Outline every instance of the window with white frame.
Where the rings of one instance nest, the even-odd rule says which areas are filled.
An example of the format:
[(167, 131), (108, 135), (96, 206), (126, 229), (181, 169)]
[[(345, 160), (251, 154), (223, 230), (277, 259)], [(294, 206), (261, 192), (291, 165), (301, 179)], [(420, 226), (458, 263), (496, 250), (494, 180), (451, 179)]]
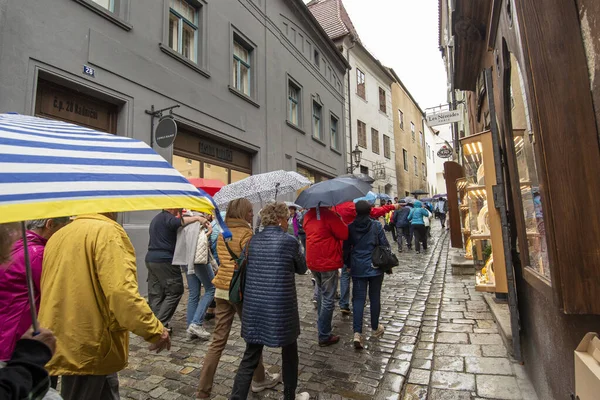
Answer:
[(312, 113), (313, 127), (313, 137), (319, 140), (323, 141), (322, 118), (322, 106), (315, 101), (313, 101)]
[(424, 163), (422, 163), (422, 174), (423, 180), (426, 180), (426, 168)]
[(421, 147), (424, 147), (425, 145), (424, 141), (424, 137), (423, 132), (420, 131), (419, 134), (420, 139), (420, 143)]
[(399, 108), (398, 110), (398, 115), (400, 127), (400, 129), (404, 130), (404, 126), (403, 113)]
[(288, 80), (288, 121), (292, 124), (300, 127), (301, 125), (301, 87), (293, 82), (294, 81)]
[(403, 149), (403, 163), (404, 169), (405, 171), (409, 171), (408, 157), (408, 153), (406, 149)]
[(389, 136), (383, 134), (384, 157), (390, 159), (391, 159), (391, 140)]
[(185, 0), (170, 0), (169, 17), (169, 30), (168, 39), (169, 47), (190, 61), (197, 62), (198, 36), (199, 10)]
[(379, 131), (371, 127), (371, 132), (372, 152), (376, 154), (380, 154)]
[(235, 89), (250, 97), (251, 93), (251, 57), (252, 49), (240, 42), (241, 41), (234, 36), (233, 51), (233, 66), (232, 70), (233, 78), (233, 85)]
[(114, 0), (90, 0), (94, 3), (97, 4), (102, 7), (106, 9), (111, 12), (114, 12)]
[(366, 100), (366, 83), (365, 76), (364, 72), (357, 68), (356, 70), (357, 82), (357, 95), (362, 98)]
[(339, 126), (339, 119), (332, 115), (331, 118), (330, 125), (331, 147), (332, 149), (340, 151), (340, 147)]

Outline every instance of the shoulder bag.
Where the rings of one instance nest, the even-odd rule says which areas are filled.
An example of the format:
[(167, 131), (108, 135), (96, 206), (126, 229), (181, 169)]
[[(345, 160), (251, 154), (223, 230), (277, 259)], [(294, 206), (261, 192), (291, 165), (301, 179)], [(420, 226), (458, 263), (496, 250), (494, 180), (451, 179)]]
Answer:
[(383, 271), (387, 273), (391, 273), (393, 267), (398, 266), (399, 262), (396, 256), (392, 251), (390, 247), (382, 246), (379, 241), (378, 233), (375, 232), (376, 239), (376, 243), (372, 255), (372, 260), (374, 267)]
[(230, 259), (235, 261), (236, 265), (230, 284), (229, 291), (229, 302), (236, 304), (242, 303), (246, 277), (246, 268), (248, 260), (248, 256), (250, 243), (248, 243), (243, 251), (243, 253), (238, 256), (232, 251), (227, 242), (225, 242), (226, 247), (232, 258)]

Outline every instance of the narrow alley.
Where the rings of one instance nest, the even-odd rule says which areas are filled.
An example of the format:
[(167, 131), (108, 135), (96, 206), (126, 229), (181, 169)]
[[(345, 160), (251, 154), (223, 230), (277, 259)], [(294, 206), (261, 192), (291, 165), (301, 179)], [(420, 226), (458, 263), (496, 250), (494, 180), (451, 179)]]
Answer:
[[(536, 400), (536, 396), (525, 375), (523, 367), (511, 360), (482, 295), (474, 290), (471, 276), (452, 276), (448, 259), (448, 235), (435, 224), (429, 249), (421, 255), (406, 251), (399, 254), (400, 264), (391, 276), (386, 276), (382, 294), (382, 323), (387, 329), (382, 339), (371, 338), (367, 327), (364, 351), (355, 351), (352, 345), (352, 319), (336, 312), (334, 319), (334, 332), (343, 338), (339, 345), (323, 348), (318, 346), (316, 339), (316, 313), (311, 301), (312, 285), (309, 275), (297, 277), (297, 284), (302, 332), (298, 342), (300, 357), (299, 388), (308, 391), (314, 399), (345, 399), (462, 400), (479, 399)], [(120, 373), (121, 396), (126, 399), (144, 400), (154, 398), (169, 400), (185, 400), (194, 398), (202, 362), (208, 343), (185, 340), (185, 297), (175, 317), (173, 344), (170, 352), (155, 355), (146, 350), (147, 345), (137, 336), (131, 336), (129, 367)], [(246, 343), (239, 337), (240, 325), (237, 318), (215, 378), (214, 399), (225, 400), (232, 389), (233, 379)], [(264, 352), (265, 363), (271, 372), (279, 372), (281, 359), (279, 354), (269, 349)], [(283, 388), (280, 384), (276, 389), (251, 396), (256, 399), (278, 399)], [(211, 321), (205, 325), (211, 331), (215, 324)], [(365, 313), (365, 327), (369, 314)]]

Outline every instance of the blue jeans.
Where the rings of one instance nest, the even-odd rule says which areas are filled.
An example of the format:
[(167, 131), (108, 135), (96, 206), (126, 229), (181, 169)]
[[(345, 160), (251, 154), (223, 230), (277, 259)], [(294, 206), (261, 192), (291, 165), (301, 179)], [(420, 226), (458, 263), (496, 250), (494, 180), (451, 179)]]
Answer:
[(349, 309), (350, 291), (350, 274), (347, 267), (344, 265), (342, 268), (342, 272), (340, 282), (340, 298), (339, 305), (341, 309)]
[[(195, 274), (189, 275), (187, 274), (187, 270), (185, 271), (187, 279), (189, 291), (187, 310), (187, 325), (193, 324), (202, 325), (205, 317), (206, 311), (213, 300), (215, 292), (215, 288), (212, 282), (214, 275), (212, 268), (209, 264), (196, 264), (194, 267)], [(205, 292), (203, 296), (200, 296), (201, 286), (204, 286)]]
[(332, 335), (332, 324), (333, 312), (335, 308), (335, 293), (337, 288), (338, 278), (338, 270), (323, 272), (312, 271), (313, 275), (316, 281), (316, 285), (318, 289), (318, 296), (317, 303), (318, 319), (317, 323), (318, 327), (318, 338), (319, 342), (327, 341)]
[(353, 282), (353, 328), (355, 333), (362, 333), (363, 318), (367, 292), (368, 291), (370, 303), (371, 323), (371, 329), (376, 330), (379, 325), (379, 319), (381, 308), (381, 291), (384, 275), (381, 274), (376, 276), (360, 278), (354, 277), (352, 278)]

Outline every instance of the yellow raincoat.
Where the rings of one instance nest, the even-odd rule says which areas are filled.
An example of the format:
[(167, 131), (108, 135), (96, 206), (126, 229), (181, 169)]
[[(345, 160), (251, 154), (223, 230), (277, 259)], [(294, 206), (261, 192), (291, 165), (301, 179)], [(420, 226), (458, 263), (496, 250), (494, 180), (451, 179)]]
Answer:
[(150, 342), (157, 342), (164, 328), (139, 293), (137, 281), (136, 261), (134, 249), (124, 229), (114, 221), (102, 215), (94, 214), (76, 217), (73, 222), (55, 233), (48, 242), (45, 250), (41, 283), (40, 325), (53, 331), (57, 339), (56, 353), (46, 367), (51, 375), (106, 375), (125, 369), (128, 359), (129, 330)]

